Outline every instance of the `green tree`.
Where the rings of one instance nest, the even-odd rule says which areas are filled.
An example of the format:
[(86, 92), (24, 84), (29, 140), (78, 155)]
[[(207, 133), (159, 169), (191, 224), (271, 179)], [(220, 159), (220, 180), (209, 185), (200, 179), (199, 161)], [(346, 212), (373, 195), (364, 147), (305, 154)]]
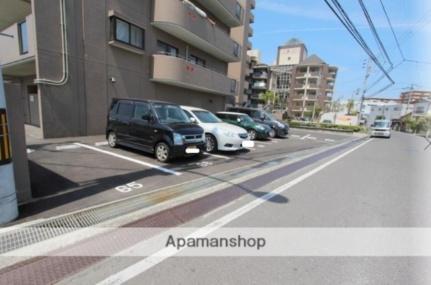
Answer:
[(322, 109), (321, 107), (316, 106), (314, 110), (314, 115), (313, 120), (315, 119), (319, 119), (323, 110)]
[(274, 105), (277, 100), (277, 97), (275, 93), (269, 90), (264, 93), (260, 94), (259, 98), (265, 102), (265, 105)]

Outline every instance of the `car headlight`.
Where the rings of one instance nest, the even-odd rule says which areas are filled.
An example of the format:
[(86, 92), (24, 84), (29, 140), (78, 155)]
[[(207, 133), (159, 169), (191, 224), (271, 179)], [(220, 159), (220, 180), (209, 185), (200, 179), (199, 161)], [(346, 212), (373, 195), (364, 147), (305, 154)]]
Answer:
[(266, 129), (261, 125), (258, 125), (257, 128), (258, 130), (262, 130), (262, 131)]
[(276, 125), (280, 128), (284, 128), (284, 125), (282, 123), (278, 122), (276, 122)]
[(183, 145), (184, 142), (183, 139), (182, 135), (178, 133), (174, 133), (173, 135), (174, 141), (174, 145)]

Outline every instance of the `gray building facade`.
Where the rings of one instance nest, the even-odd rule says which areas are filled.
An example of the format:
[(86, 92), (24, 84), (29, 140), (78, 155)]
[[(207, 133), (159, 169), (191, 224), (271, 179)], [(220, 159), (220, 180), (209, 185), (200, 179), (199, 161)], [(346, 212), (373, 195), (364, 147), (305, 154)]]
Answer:
[[(112, 98), (136, 98), (155, 99), (202, 107), (214, 111), (223, 110), (227, 104), (239, 99), (244, 82), (245, 49), (249, 48), (246, 39), (241, 42), (235, 38), (249, 39), (250, 31), (243, 25), (252, 21), (251, 10), (255, 1), (235, 0), (143, 0), (120, 1), (116, 0), (56, 1), (48, 0), (26, 1), (19, 0), (12, 4), (26, 7), (28, 13), (13, 24), (2, 28), (2, 32), (14, 35), (14, 40), (0, 38), (1, 53), (0, 59), (7, 82), (20, 86), (20, 91), (15, 96), (21, 97), (25, 122), (39, 128), (42, 137), (47, 138), (102, 134), (105, 128), (107, 113)], [(231, 64), (237, 65), (241, 68), (231, 68)]]

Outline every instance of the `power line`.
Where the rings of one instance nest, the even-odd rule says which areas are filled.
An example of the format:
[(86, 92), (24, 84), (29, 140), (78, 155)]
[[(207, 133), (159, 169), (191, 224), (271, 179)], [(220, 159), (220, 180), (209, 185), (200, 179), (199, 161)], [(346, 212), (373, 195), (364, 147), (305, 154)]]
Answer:
[(400, 53), (401, 57), (403, 60), (405, 59), (404, 54), (402, 50), (399, 42), (395, 32), (393, 28), (393, 26), (389, 16), (384, 5), (383, 1), (381, 0), (379, 0), (381, 4), (382, 8), (383, 11), (390, 27), (391, 31), (396, 43), (398, 49)]
[(419, 64), (431, 65), (431, 62), (423, 61), (409, 59), (405, 59), (405, 62), (407, 62)]
[[(340, 21), (343, 25), (357, 42), (368, 55), (370, 58), (379, 68), (389, 80), (393, 84), (395, 83), (388, 73), (377, 58), (376, 56), (369, 47), (349, 17), (340, 4), (337, 0), (331, 0), (334, 5), (330, 5), (329, 0), (324, 0), (327, 5)], [(337, 9), (339, 13), (335, 10)]]
[(391, 67), (393, 66), (393, 64), (391, 60), (385, 47), (384, 46), (382, 41), (377, 31), (369, 13), (363, 1), (364, 0), (358, 0), (359, 3), (366, 19), (369, 25), (373, 35), (378, 45), (388, 61)]

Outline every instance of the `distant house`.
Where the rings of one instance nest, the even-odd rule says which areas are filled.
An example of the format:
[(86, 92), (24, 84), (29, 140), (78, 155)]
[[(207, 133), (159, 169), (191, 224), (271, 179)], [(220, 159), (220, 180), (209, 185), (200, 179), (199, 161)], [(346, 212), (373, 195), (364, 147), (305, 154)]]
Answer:
[(415, 117), (427, 116), (427, 115), (431, 116), (431, 99), (421, 99), (414, 104), (413, 109), (412, 116)]

